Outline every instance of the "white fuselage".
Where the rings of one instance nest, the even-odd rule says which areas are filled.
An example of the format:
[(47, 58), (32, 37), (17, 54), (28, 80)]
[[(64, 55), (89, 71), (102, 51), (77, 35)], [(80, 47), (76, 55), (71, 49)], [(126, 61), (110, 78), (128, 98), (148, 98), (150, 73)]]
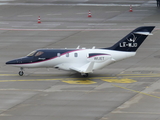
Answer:
[[(135, 52), (126, 52), (110, 50), (102, 49), (76, 49), (71, 52), (67, 54), (63, 54), (58, 56), (55, 58), (40, 62), (35, 63), (19, 64), (14, 64), (13, 66), (24, 68), (56, 68), (64, 70), (73, 70), (71, 69), (72, 67), (76, 68), (80, 67), (90, 62), (94, 62), (93, 70), (96, 70), (101, 69), (106, 66), (112, 63), (128, 58), (133, 56), (137, 53)], [(95, 56), (89, 57), (90, 56), (88, 55), (94, 53), (101, 53), (102, 55)], [(40, 58), (38, 59), (42, 59), (44, 58)]]

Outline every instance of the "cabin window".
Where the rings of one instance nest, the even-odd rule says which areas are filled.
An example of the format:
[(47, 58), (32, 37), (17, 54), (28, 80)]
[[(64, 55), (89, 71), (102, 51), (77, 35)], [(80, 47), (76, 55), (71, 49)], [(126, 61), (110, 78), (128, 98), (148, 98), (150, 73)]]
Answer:
[(78, 53), (74, 53), (74, 56), (77, 57), (78, 57)]
[(66, 57), (69, 57), (69, 53), (66, 53)]
[(62, 55), (59, 53), (57, 53), (57, 57), (60, 57)]

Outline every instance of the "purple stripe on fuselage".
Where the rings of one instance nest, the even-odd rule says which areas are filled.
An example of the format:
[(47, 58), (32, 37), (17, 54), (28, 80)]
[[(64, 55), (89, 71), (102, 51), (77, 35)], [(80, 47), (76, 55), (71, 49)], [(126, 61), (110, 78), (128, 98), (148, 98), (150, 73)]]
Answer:
[(108, 55), (110, 54), (98, 53), (90, 53), (88, 57), (89, 58), (90, 58), (103, 55)]

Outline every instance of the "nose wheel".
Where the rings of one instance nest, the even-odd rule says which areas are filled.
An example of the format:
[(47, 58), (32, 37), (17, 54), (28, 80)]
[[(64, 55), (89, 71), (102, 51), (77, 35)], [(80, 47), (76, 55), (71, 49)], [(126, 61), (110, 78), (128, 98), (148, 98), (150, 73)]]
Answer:
[(19, 76), (23, 76), (24, 72), (23, 71), (19, 71)]
[(23, 68), (20, 68), (19, 75), (19, 76), (23, 76), (24, 75)]

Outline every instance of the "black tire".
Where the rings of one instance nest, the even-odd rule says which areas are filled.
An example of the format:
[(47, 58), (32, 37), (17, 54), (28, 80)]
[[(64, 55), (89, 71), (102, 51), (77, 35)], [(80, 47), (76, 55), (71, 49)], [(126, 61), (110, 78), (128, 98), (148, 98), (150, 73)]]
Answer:
[(89, 77), (87, 76), (90, 74), (86, 73), (81, 76), (85, 77)]
[(24, 72), (23, 71), (19, 71), (19, 76), (23, 76)]

